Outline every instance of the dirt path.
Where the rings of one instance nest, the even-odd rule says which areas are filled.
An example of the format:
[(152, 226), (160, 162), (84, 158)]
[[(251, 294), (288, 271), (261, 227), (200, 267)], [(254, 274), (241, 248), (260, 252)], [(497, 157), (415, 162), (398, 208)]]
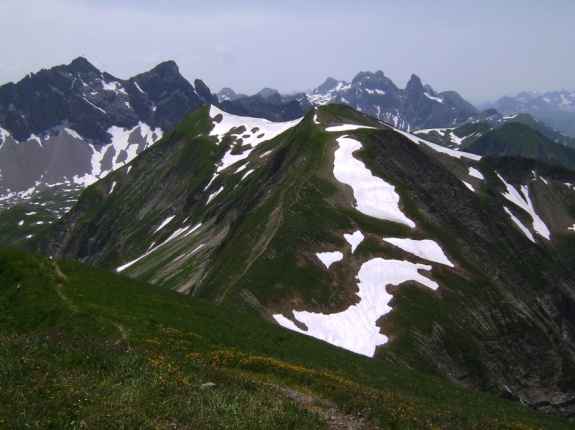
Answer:
[(343, 413), (337, 409), (335, 405), (330, 402), (323, 401), (319, 401), (313, 397), (291, 388), (274, 384), (269, 385), (299, 404), (306, 407), (311, 411), (322, 417), (328, 424), (331, 430), (360, 430), (365, 428), (366, 424), (364, 420), (361, 416), (356, 416)]
[[(62, 301), (66, 303), (72, 311), (77, 312), (79, 311), (78, 307), (72, 304), (68, 298), (64, 295), (61, 289), (61, 285), (59, 282), (56, 286), (56, 290)], [(121, 337), (116, 343), (123, 341), (127, 341), (127, 336), (126, 332), (124, 328), (121, 324), (117, 323), (113, 323), (119, 331)], [(53, 265), (58, 276), (64, 279), (69, 279), (66, 275), (60, 268), (54, 260)]]
[(53, 265), (58, 276), (62, 278), (67, 279), (67, 277), (62, 271), (58, 265), (54, 260)]
[[(75, 312), (78, 312), (78, 308), (70, 302), (68, 298), (64, 295), (61, 289), (61, 285), (59, 282), (56, 286), (56, 290), (58, 294), (64, 303), (66, 303), (71, 310)], [(55, 269), (56, 273), (60, 278), (67, 279), (67, 277), (62, 271), (58, 265), (57, 262), (53, 262), (53, 265)]]

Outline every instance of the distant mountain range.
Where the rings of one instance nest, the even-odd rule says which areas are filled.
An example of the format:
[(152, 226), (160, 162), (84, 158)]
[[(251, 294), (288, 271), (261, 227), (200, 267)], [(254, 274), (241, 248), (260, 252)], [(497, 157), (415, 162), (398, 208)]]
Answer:
[[(195, 80), (193, 85), (183, 78), (173, 61), (164, 62), (151, 70), (126, 80), (120, 79), (99, 70), (81, 56), (69, 64), (31, 74), (17, 83), (10, 83), (0, 87), (0, 196), (0, 207), (10, 206), (48, 188), (68, 192), (88, 184), (129, 161), (177, 124), (187, 114), (203, 104), (214, 104), (231, 113), (277, 121), (293, 120), (304, 116), (312, 107), (329, 103), (343, 103), (403, 130), (409, 131), (436, 128), (454, 128), (469, 122), (487, 121), (492, 128), (511, 120), (510, 116), (499, 116), (498, 120), (493, 120), (497, 113), (479, 111), (453, 91), (436, 93), (429, 85), (425, 85), (413, 74), (405, 89), (400, 89), (380, 71), (358, 73), (350, 83), (330, 78), (310, 92), (284, 96), (266, 87), (254, 96), (237, 95), (231, 88), (222, 89), (216, 96), (201, 80)], [(537, 97), (527, 93), (517, 98), (515, 103), (498, 103), (506, 109), (512, 104), (515, 111), (544, 103), (550, 108), (572, 109), (573, 93), (559, 92)], [(528, 124), (553, 141), (575, 148), (575, 140), (522, 115), (518, 121)]]
[[(456, 126), (468, 120), (479, 112), (476, 108), (464, 100), (455, 91), (449, 91), (438, 94), (428, 85), (424, 87), (419, 77), (413, 74), (405, 89), (400, 89), (381, 71), (358, 73), (350, 83), (329, 78), (322, 84), (310, 92), (286, 96), (282, 96), (275, 90), (266, 88), (253, 96), (278, 103), (296, 100), (307, 112), (311, 107), (334, 103), (345, 104), (403, 130), (409, 131), (423, 128)], [(238, 95), (231, 89), (225, 88), (216, 95), (224, 108), (226, 102), (238, 102), (249, 97), (242, 95)]]
[[(173, 61), (163, 62), (149, 71), (124, 80), (97, 69), (81, 56), (68, 64), (31, 74), (17, 83), (10, 83), (0, 87), (0, 212), (24, 202), (28, 208), (25, 212), (36, 212), (39, 218), (34, 221), (44, 223), (59, 217), (72, 206), (80, 190), (118, 168), (125, 165), (169, 131), (190, 112), (204, 104), (211, 104), (236, 115), (264, 118), (273, 121), (288, 121), (301, 118), (314, 107), (332, 103), (342, 103), (403, 130), (439, 130), (425, 136), (432, 141), (458, 149), (466, 148), (454, 142), (469, 144), (483, 134), (509, 122), (520, 122), (538, 131), (544, 138), (530, 141), (530, 147), (512, 142), (501, 142), (497, 145), (477, 145), (466, 149), (482, 155), (513, 155), (534, 158), (571, 168), (575, 163), (575, 154), (564, 147), (556, 147), (553, 142), (575, 148), (575, 139), (564, 135), (528, 114), (504, 115), (492, 109), (480, 112), (453, 91), (437, 93), (413, 74), (405, 89), (400, 89), (380, 71), (358, 73), (350, 83), (330, 78), (313, 90), (306, 93), (283, 95), (268, 87), (251, 96), (239, 95), (229, 88), (222, 89), (216, 96), (201, 80), (195, 80), (193, 85), (184, 78)], [(564, 94), (549, 99), (557, 101), (570, 99)], [(21, 229), (25, 236), (34, 235), (34, 230)], [(507, 138), (511, 135), (500, 133)]]
[(544, 93), (530, 92), (522, 92), (514, 97), (506, 96), (501, 98), (492, 105), (485, 105), (484, 108), (495, 108), (500, 112), (506, 114), (513, 114), (528, 113), (548, 124), (552, 127), (561, 132), (575, 138), (575, 91), (569, 91), (563, 90)]
[(414, 133), (431, 141), (457, 150), (461, 150), (481, 155), (506, 156), (513, 156), (534, 159), (575, 170), (575, 139), (562, 134), (528, 114), (506, 115), (499, 114), (495, 109), (484, 110), (475, 120), (458, 127), (452, 128), (418, 130)]

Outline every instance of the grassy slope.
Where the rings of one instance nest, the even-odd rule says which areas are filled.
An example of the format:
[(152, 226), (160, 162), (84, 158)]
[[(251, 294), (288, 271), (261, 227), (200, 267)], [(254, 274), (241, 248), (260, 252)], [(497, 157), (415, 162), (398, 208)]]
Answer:
[[(54, 262), (45, 258), (4, 249), (0, 254), (0, 345), (3, 355), (0, 365), (0, 425), (7, 428), (75, 428), (83, 426), (94, 428), (267, 428), (327, 428), (327, 423), (320, 417), (326, 401), (334, 402), (340, 410), (354, 416), (360, 412), (367, 421), (366, 428), (496, 428), (500, 429), (569, 428), (575, 427), (563, 420), (538, 414), (512, 403), (459, 388), (448, 382), (394, 366), (386, 361), (362, 357), (256, 319), (217, 307), (212, 304), (69, 261)], [(290, 387), (311, 395), (317, 401), (307, 406), (291, 401), (276, 386)], [(216, 390), (199, 388), (206, 380), (218, 384)]]
[(537, 131), (525, 124), (510, 122), (498, 128), (483, 135), (469, 145), (463, 145), (461, 149), (465, 151), (482, 155), (507, 156), (517, 156), (545, 161), (551, 164), (562, 166), (575, 170), (575, 150), (566, 146), (556, 143), (547, 138)]

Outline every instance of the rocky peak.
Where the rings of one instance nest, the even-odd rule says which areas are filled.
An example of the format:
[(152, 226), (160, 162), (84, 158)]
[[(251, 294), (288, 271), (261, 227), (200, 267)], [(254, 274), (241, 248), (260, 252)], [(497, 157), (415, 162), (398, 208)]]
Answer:
[(194, 82), (194, 86), (197, 94), (208, 104), (217, 104), (218, 100), (216, 96), (212, 94), (208, 86), (200, 79), (196, 79)]
[(425, 92), (425, 90), (422, 83), (420, 78), (416, 75), (412, 74), (410, 79), (407, 84), (405, 90), (408, 94), (416, 94)]
[(317, 87), (316, 93), (326, 93), (333, 89), (338, 85), (339, 81), (331, 77), (328, 77), (324, 83)]
[(265, 99), (271, 98), (272, 97), (276, 97), (274, 96), (279, 95), (279, 92), (277, 90), (270, 88), (266, 87), (259, 91), (259, 92), (255, 94), (258, 95)]
[(217, 94), (218, 100), (221, 102), (227, 100), (231, 100), (231, 101), (235, 100), (239, 97), (237, 93), (232, 89), (227, 87), (223, 87)]
[(98, 74), (101, 72), (85, 58), (80, 56), (73, 60), (68, 66), (64, 66), (73, 74), (91, 74), (95, 73)]
[(161, 63), (156, 66), (152, 69), (151, 69), (149, 73), (153, 73), (164, 78), (169, 77), (177, 77), (181, 76), (177, 65), (174, 60), (170, 60)]

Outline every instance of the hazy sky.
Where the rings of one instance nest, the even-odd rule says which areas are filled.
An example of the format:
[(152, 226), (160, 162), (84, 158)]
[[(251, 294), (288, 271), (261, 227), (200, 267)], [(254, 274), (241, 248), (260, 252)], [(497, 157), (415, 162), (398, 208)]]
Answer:
[(562, 89), (575, 90), (575, 0), (305, 0), (273, 1), (241, 0), (0, 0), (0, 84), (21, 79), (28, 73), (70, 62), (80, 54), (102, 70), (123, 79), (148, 70), (163, 60), (174, 59), (187, 80), (202, 79), (214, 93), (229, 86), (239, 93), (252, 94), (267, 86), (283, 92), (312, 89), (329, 77), (351, 81), (359, 71), (382, 71), (403, 89), (413, 72), (437, 91), (455, 90), (468, 100), (476, 102), (526, 90), (549, 91)]

